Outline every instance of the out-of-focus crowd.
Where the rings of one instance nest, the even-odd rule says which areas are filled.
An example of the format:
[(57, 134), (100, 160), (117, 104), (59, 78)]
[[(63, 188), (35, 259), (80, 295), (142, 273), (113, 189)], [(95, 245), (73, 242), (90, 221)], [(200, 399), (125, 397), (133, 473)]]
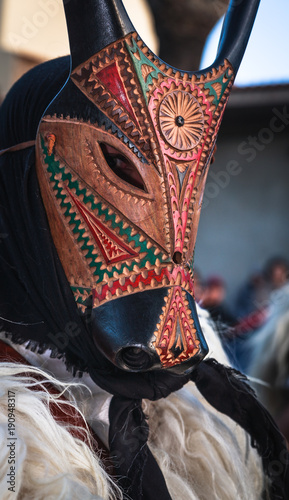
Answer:
[(195, 297), (200, 306), (208, 310), (217, 327), (229, 358), (233, 366), (249, 375), (254, 382), (255, 388), (261, 400), (275, 418), (284, 435), (289, 443), (289, 262), (286, 258), (277, 256), (268, 260), (262, 269), (253, 273), (240, 289), (233, 304), (227, 296), (226, 284), (223, 278), (219, 276), (210, 276), (204, 281), (199, 272), (195, 270)]

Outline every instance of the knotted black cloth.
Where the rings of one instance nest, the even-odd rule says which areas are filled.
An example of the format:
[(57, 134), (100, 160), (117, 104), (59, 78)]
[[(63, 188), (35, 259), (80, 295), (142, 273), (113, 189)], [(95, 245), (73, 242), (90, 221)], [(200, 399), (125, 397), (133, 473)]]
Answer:
[[(149, 428), (141, 406), (142, 399), (157, 400), (179, 389), (191, 378), (210, 404), (233, 419), (251, 435), (252, 445), (256, 447), (262, 458), (265, 471), (272, 480), (272, 500), (287, 499), (289, 490), (288, 467), (289, 459), (284, 440), (268, 413), (257, 401), (252, 391), (239, 374), (211, 360), (202, 362), (190, 376), (177, 376), (164, 371), (159, 371), (137, 374), (123, 372), (110, 363), (96, 348), (93, 342), (90, 329), (90, 310), (84, 316), (78, 311), (70, 288), (53, 244), (39, 190), (35, 169), (34, 148), (29, 149), (0, 156), (0, 328), (10, 334), (15, 343), (30, 341), (29, 348), (40, 350), (51, 348), (54, 356), (63, 356), (68, 366), (76, 370), (87, 370), (96, 384), (113, 395), (110, 410), (110, 451), (115, 460), (115, 473), (128, 498), (135, 500), (170, 500), (170, 495), (161, 472), (147, 445)], [(32, 71), (14, 86), (0, 110), (0, 149), (5, 149), (18, 143), (35, 139), (38, 123), (47, 105), (66, 80), (69, 69), (69, 59), (64, 59), (47, 63)]]
[[(231, 418), (250, 434), (252, 447), (256, 448), (262, 460), (264, 471), (270, 479), (270, 500), (287, 500), (289, 496), (289, 454), (287, 450), (285, 440), (268, 412), (257, 399), (245, 376), (237, 371), (222, 365), (213, 359), (204, 361), (188, 376), (168, 376), (164, 389), (163, 380), (159, 380), (157, 375), (152, 383), (162, 386), (161, 395), (155, 385), (154, 391), (143, 392), (143, 397), (153, 400), (165, 397), (190, 379), (195, 383), (198, 389), (208, 402), (216, 409)], [(147, 445), (148, 431), (148, 425), (141, 408), (141, 399), (135, 399), (116, 396), (112, 400), (110, 411), (110, 446), (111, 454), (115, 459), (116, 470), (119, 476), (119, 482), (130, 498), (149, 500), (155, 498), (170, 499), (169, 494), (163, 483), (159, 478), (157, 473), (154, 459)]]
[(257, 399), (245, 376), (236, 370), (224, 366), (211, 359), (200, 364), (191, 376), (191, 380), (194, 381), (198, 389), (205, 398), (214, 408), (230, 417), (251, 435), (251, 445), (256, 448), (262, 460), (263, 466), (265, 472), (271, 480), (271, 500), (289, 499), (289, 455), (285, 441), (271, 415)]

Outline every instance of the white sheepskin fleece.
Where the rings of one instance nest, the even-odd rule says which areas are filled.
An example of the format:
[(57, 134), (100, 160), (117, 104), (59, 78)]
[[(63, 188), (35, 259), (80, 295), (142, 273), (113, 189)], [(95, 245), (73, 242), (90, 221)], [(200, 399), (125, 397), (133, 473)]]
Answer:
[[(31, 376), (23, 373), (27, 368), (17, 365), (2, 363), (0, 367), (1, 386), (0, 401), (0, 430), (1, 444), (0, 467), (0, 500), (76, 500), (97, 499), (109, 500), (122, 498), (120, 491), (114, 487), (102, 467), (101, 460), (93, 454), (88, 446), (72, 436), (65, 427), (54, 420), (47, 407), (47, 402), (51, 397), (43, 386), (33, 391), (28, 387), (35, 382)], [(163, 473), (173, 500), (261, 500), (264, 487), (264, 480), (260, 458), (250, 445), (250, 439), (245, 432), (230, 419), (216, 411), (204, 400), (193, 383), (189, 383), (181, 390), (165, 399), (155, 402), (144, 401), (144, 410), (148, 418), (150, 429), (149, 445)], [(58, 386), (73, 405), (77, 404), (92, 427), (98, 429), (98, 414), (106, 434), (108, 429), (107, 410), (111, 396), (100, 389), (86, 375), (82, 380), (86, 387), (82, 389), (78, 379), (64, 377), (68, 384), (54, 380), (47, 372), (53, 370), (58, 379), (65, 366), (59, 359), (49, 363), (49, 358), (33, 353), (26, 358), (46, 370), (41, 374)], [(16, 393), (17, 466), (16, 483), (17, 493), (9, 493), (7, 486), (8, 456), (10, 448), (5, 448), (7, 440), (7, 398), (8, 390)], [(208, 312), (198, 309), (200, 321), (213, 358), (223, 363), (229, 364)], [(17, 346), (17, 350), (24, 356), (26, 348)]]
[[(68, 388), (35, 368), (30, 368), (27, 376), (27, 366), (5, 363), (0, 363), (0, 370), (0, 474), (0, 500), (107, 500), (121, 498), (120, 492), (116, 496), (110, 480), (104, 471), (100, 461), (87, 445), (79, 439), (73, 437), (64, 425), (59, 425), (51, 414), (48, 408), (48, 402), (56, 399), (46, 390), (45, 384), (41, 384), (33, 377), (38, 373), (50, 380), (62, 391), (68, 393)], [(15, 426), (17, 439), (15, 443), (16, 452), (15, 463), (15, 492), (8, 489), (11, 485), (7, 482), (13, 457), (7, 444), (12, 440), (8, 433), (8, 390), (10, 395), (15, 392)], [(66, 410), (68, 403), (57, 403)], [(34, 390), (29, 389), (34, 385)]]
[(229, 360), (225, 352), (220, 339), (218, 332), (216, 331), (216, 327), (214, 322), (211, 317), (208, 311), (204, 309), (197, 305), (197, 310), (198, 316), (203, 333), (206, 341), (208, 345), (209, 349), (208, 357), (214, 358), (219, 362), (223, 364), (227, 365), (229, 364)]
[(148, 415), (150, 428), (150, 436), (149, 445), (161, 468), (173, 499), (178, 500), (261, 500), (264, 483), (261, 462), (255, 450), (251, 448), (249, 438), (243, 430), (232, 421), (209, 406), (196, 389), (193, 383), (189, 383), (184, 389), (166, 399), (153, 403), (147, 403), (145, 410)]

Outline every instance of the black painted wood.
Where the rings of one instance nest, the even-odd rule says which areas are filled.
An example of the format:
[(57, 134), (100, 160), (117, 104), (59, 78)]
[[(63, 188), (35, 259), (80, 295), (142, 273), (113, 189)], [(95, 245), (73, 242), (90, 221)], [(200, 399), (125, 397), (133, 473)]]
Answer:
[(246, 48), (259, 6), (260, 0), (231, 0), (226, 14), (220, 39), (217, 57), (214, 64), (221, 62), (225, 59), (228, 59), (234, 69), (236, 75)]
[[(125, 9), (121, 0), (88, 0), (84, 2), (80, 0), (63, 0), (69, 36), (73, 69), (85, 61), (108, 45), (134, 31), (134, 28)], [(207, 73), (211, 68), (216, 67), (223, 63), (224, 59), (228, 59), (232, 65), (236, 74), (244, 54), (257, 12), (260, 0), (231, 0), (226, 14), (220, 39), (218, 54), (213, 64), (208, 68), (194, 73), (198, 74)]]
[(72, 62), (72, 70), (80, 64), (84, 62), (108, 45), (134, 31), (134, 28), (126, 12), (121, 0), (63, 0), (69, 37)]

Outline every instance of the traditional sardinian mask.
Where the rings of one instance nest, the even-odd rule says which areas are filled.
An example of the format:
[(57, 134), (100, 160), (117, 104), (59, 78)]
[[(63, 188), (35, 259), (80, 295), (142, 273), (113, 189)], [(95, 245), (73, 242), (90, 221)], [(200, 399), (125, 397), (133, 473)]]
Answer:
[[(92, 331), (95, 344), (111, 361), (121, 368), (135, 371), (162, 368), (184, 371), (203, 358), (208, 350), (201, 331), (194, 304), (193, 257), (204, 186), (224, 108), (234, 79), (234, 67), (238, 66), (241, 56), (232, 50), (230, 39), (234, 25), (228, 31), (226, 46), (231, 59), (221, 50), (213, 66), (201, 72), (193, 73), (176, 70), (161, 61), (147, 48), (134, 30), (120, 2), (86, 1), (69, 0), (65, 5), (72, 55), (72, 70), (68, 82), (47, 110), (40, 123), (37, 140), (37, 173), (53, 239), (68, 281), (79, 309), (91, 308)], [(249, 28), (242, 26), (243, 36), (247, 42)]]

